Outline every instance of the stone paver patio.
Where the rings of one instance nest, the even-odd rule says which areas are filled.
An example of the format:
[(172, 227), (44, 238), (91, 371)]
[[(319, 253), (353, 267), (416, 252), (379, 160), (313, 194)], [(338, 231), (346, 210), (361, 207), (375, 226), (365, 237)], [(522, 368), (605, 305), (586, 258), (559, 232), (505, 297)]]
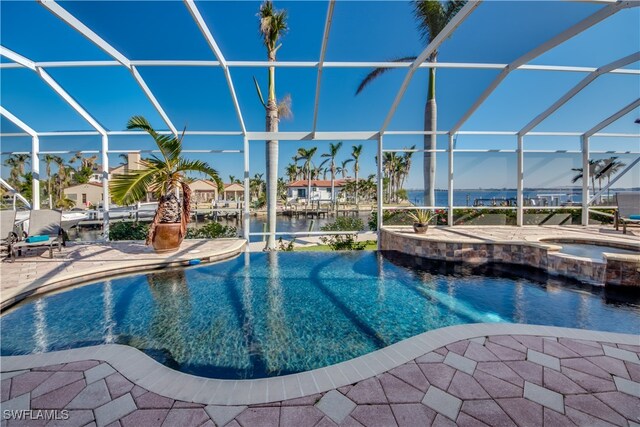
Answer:
[(49, 258), (47, 249), (34, 250), (29, 255), (17, 258), (15, 262), (4, 261), (0, 265), (0, 289), (1, 301), (0, 308), (4, 308), (14, 302), (18, 295), (28, 296), (43, 291), (113, 275), (187, 264), (191, 260), (199, 260), (203, 262), (211, 262), (226, 259), (240, 253), (246, 244), (243, 239), (225, 239), (205, 240), (195, 239), (184, 241), (178, 251), (165, 254), (156, 254), (150, 246), (146, 246), (141, 242), (126, 242), (92, 243), (85, 244), (69, 243), (60, 252), (54, 251), (54, 259)]
[(208, 405), (171, 399), (138, 386), (105, 362), (89, 360), (2, 373), (1, 399), (3, 409), (68, 410), (69, 419), (46, 423), (41, 420), (24, 421), (4, 420), (2, 426), (141, 426), (229, 426), (233, 427), (274, 426), (454, 426), (637, 426), (640, 421), (640, 345), (627, 345), (574, 339), (523, 335), (492, 335), (458, 341), (435, 350), (381, 374), (352, 384), (309, 396), (257, 405), (241, 406)]

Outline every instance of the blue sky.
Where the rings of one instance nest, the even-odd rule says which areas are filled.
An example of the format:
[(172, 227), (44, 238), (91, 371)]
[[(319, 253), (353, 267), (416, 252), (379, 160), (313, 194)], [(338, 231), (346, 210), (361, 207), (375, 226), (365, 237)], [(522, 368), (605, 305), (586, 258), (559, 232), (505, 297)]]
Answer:
[[(441, 48), (438, 61), (508, 63), (604, 6), (574, 2), (484, 1)], [(63, 2), (59, 3), (131, 60), (167, 59), (216, 60), (183, 3), (179, 1), (105, 2)], [(380, 61), (419, 53), (425, 47), (416, 28), (411, 3), (404, 1), (337, 1), (326, 61)], [(139, 71), (178, 129), (236, 131), (240, 129), (222, 69), (200, 67), (141, 67)], [(317, 130), (379, 130), (407, 70), (390, 70), (356, 97), (355, 90), (369, 69), (326, 68), (323, 75)], [(110, 60), (109, 56), (34, 1), (2, 1), (1, 41), (3, 45), (35, 61), (78, 60)], [(91, 68), (53, 68), (46, 70), (108, 130), (123, 130), (130, 115), (144, 115), (159, 129), (167, 128), (127, 70), (121, 67), (95, 67)], [(463, 126), (462, 130), (517, 131), (583, 78), (586, 74), (539, 71), (514, 71)], [(531, 64), (601, 66), (640, 50), (640, 7), (619, 13), (533, 60)], [(29, 69), (1, 69), (1, 104), (38, 131), (91, 130), (90, 126)], [(640, 90), (639, 75), (609, 75), (600, 78), (534, 130), (539, 131), (584, 131), (638, 97)], [(227, 60), (265, 60), (265, 52), (258, 35), (256, 14), (260, 2), (199, 1), (198, 6)], [(282, 1), (275, 6), (289, 10), (289, 28), (277, 57), (283, 61), (311, 61), (318, 60), (328, 2), (310, 1)], [(499, 72), (495, 70), (438, 69), (437, 85), (439, 129), (446, 130), (453, 126)], [(455, 188), (515, 187), (515, 153), (467, 154), (455, 155)], [(312, 123), (317, 70), (281, 67), (277, 71), (277, 95), (292, 95), (294, 119), (281, 121), (281, 131), (310, 131)], [(532, 153), (525, 155), (525, 186), (570, 185), (571, 167), (580, 167), (580, 154), (557, 155)], [(265, 68), (231, 68), (231, 73), (248, 130), (264, 131), (264, 111), (257, 99), (252, 79), (255, 75), (266, 92), (267, 72)], [(423, 69), (417, 72), (388, 129), (392, 130), (422, 130), (428, 71)], [(516, 149), (515, 137), (461, 136), (455, 142), (460, 149)], [(99, 150), (101, 141), (97, 137), (42, 138), (42, 150)], [(241, 137), (186, 137), (186, 149), (241, 149)], [(578, 150), (579, 138), (528, 137), (525, 148), (535, 150)], [(242, 154), (201, 155), (225, 177), (242, 175)], [(374, 173), (376, 144), (372, 141), (346, 141), (339, 159), (347, 158), (353, 144), (364, 144), (361, 176)], [(637, 139), (598, 139), (591, 142), (594, 150), (640, 151)], [(318, 146), (321, 154), (328, 143), (281, 141), (281, 171), (300, 146)], [(150, 138), (111, 137), (111, 149), (153, 148)], [(251, 173), (264, 172), (264, 142), (251, 142)], [(605, 130), (637, 134), (640, 127), (632, 122), (640, 113), (636, 110)], [(423, 144), (420, 137), (386, 136), (386, 148), (400, 148)], [(2, 151), (28, 150), (31, 142), (26, 138), (2, 138)], [(421, 188), (421, 153), (417, 153), (407, 187)], [(438, 187), (446, 187), (447, 158), (438, 153)], [(640, 183), (640, 165), (620, 182), (623, 187)], [(2, 117), (0, 124), (3, 132), (15, 132), (15, 127)], [(445, 136), (439, 142), (441, 149), (447, 145)], [(622, 160), (629, 163), (634, 156), (625, 155)], [(110, 162), (118, 163), (115, 153)], [(626, 67), (639, 69), (638, 63)]]

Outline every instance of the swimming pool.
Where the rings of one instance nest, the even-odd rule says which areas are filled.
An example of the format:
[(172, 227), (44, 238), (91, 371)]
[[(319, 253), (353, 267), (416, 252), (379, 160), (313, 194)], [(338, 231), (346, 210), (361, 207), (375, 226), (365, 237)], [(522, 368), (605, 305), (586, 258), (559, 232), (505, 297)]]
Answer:
[(348, 360), (428, 330), (463, 323), (506, 321), (636, 333), (640, 324), (640, 307), (637, 301), (611, 299), (604, 289), (585, 287), (527, 272), (521, 277), (508, 273), (503, 266), (477, 267), (430, 262), (426, 268), (414, 268), (398, 254), (383, 255), (376, 252), (326, 252), (322, 253), (252, 253), (221, 263), (179, 270), (120, 278), (84, 286), (26, 301), (3, 315), (0, 320), (3, 355), (15, 355), (108, 343), (120, 343), (135, 347), (168, 366), (186, 373), (218, 378), (258, 378), (304, 371)]

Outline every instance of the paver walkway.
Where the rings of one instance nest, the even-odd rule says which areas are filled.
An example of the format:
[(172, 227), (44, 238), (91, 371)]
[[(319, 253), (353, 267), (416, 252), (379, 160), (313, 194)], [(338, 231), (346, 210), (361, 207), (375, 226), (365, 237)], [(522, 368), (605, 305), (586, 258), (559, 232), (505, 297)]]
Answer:
[(302, 398), (252, 406), (208, 406), (173, 400), (148, 391), (134, 384), (105, 362), (84, 361), (2, 373), (1, 391), (2, 409), (66, 409), (70, 419), (52, 422), (7, 420), (2, 422), (3, 426), (108, 426), (112, 427), (175, 426), (230, 426), (234, 427), (275, 426), (429, 426), (638, 426), (640, 422), (640, 341), (637, 346), (538, 336), (495, 335), (456, 342), (426, 354), (380, 375), (338, 389)]
[(59, 252), (54, 250), (54, 259), (49, 258), (47, 248), (35, 250), (27, 256), (17, 258), (15, 262), (3, 261), (0, 265), (0, 292), (2, 305), (16, 295), (27, 291), (31, 291), (57, 283), (84, 281), (102, 276), (154, 268), (159, 266), (184, 262), (193, 259), (209, 259), (214, 260), (219, 257), (231, 256), (242, 251), (246, 242), (243, 239), (195, 239), (183, 241), (179, 251), (163, 254), (156, 254), (151, 246), (145, 246), (143, 242), (118, 242), (82, 244), (70, 243)]

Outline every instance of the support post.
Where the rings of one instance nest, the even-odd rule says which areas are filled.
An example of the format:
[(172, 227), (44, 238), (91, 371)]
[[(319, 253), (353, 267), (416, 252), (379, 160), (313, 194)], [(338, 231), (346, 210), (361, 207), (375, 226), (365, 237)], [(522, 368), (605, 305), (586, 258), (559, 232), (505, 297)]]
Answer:
[(382, 168), (383, 156), (383, 137), (380, 133), (378, 137), (377, 152), (377, 160), (378, 158), (377, 167), (377, 236), (377, 249), (380, 250), (381, 248), (381, 229), (383, 225), (383, 178), (382, 174), (383, 166)]
[(517, 226), (523, 226), (523, 204), (524, 200), (523, 196), (524, 176), (524, 160), (523, 139), (523, 135), (518, 134), (517, 139)]
[(453, 226), (454, 219), (453, 214), (453, 207), (454, 203), (453, 198), (454, 184), (453, 186), (454, 172), (454, 135), (450, 133), (449, 135), (448, 154), (448, 167), (449, 171), (448, 178), (448, 200), (447, 223), (448, 226)]
[(32, 176), (32, 209), (36, 210), (40, 210), (40, 176), (39, 139), (37, 135), (33, 135), (32, 138), (31, 166)]
[(589, 157), (589, 136), (582, 136), (582, 174), (583, 172), (582, 181), (582, 225), (587, 227), (589, 220), (589, 215), (588, 211), (589, 203), (589, 182), (590, 178)]
[(244, 159), (244, 192), (243, 215), (243, 236), (247, 241), (247, 245), (249, 244), (250, 222), (250, 203), (249, 160), (249, 140), (245, 135), (244, 140), (244, 145), (243, 149)]
[(106, 134), (102, 136), (101, 154), (102, 172), (103, 200), (103, 237), (105, 241), (109, 241), (109, 204), (110, 200), (109, 185), (109, 170), (108, 147), (108, 137)]

